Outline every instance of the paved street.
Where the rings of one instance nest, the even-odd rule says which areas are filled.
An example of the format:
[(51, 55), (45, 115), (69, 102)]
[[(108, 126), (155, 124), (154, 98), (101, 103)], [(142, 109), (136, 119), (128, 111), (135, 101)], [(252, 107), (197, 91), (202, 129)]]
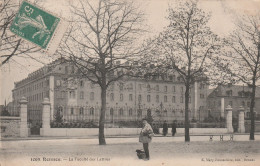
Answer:
[(260, 135), (256, 135), (256, 141), (248, 141), (248, 135), (235, 135), (234, 141), (229, 141), (229, 136), (224, 136), (224, 141), (219, 141), (219, 137), (214, 137), (213, 141), (209, 141), (209, 136), (191, 136), (191, 143), (184, 143), (184, 136), (172, 137), (154, 137), (153, 141), (150, 145), (151, 160), (149, 161), (138, 160), (135, 151), (137, 149), (142, 149), (142, 145), (138, 141), (138, 137), (114, 138), (106, 138), (107, 144), (106, 146), (99, 146), (97, 138), (87, 138), (60, 139), (46, 138), (38, 140), (1, 141), (0, 166), (19, 165), (33, 166), (38, 165), (114, 165), (173, 165), (177, 164), (194, 165), (194, 163), (198, 163), (200, 165), (254, 165), (259, 161)]

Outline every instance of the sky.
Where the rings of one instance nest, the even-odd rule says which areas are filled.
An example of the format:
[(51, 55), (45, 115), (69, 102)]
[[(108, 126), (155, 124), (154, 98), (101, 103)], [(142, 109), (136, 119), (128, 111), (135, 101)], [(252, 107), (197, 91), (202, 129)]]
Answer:
[[(236, 15), (241, 13), (246, 12), (250, 14), (255, 14), (260, 8), (260, 0), (199, 0), (199, 7), (205, 11), (210, 12), (212, 16), (209, 22), (209, 25), (212, 31), (222, 37), (227, 36), (235, 27), (233, 23), (233, 19)], [(27, 58), (16, 57), (11, 62), (0, 69), (0, 95), (0, 105), (5, 103), (5, 99), (7, 103), (12, 101), (12, 94), (11, 92), (14, 87), (14, 82), (20, 81), (28, 76), (28, 74), (34, 71), (53, 60), (51, 56), (44, 54), (40, 53), (36, 53), (32, 55), (32, 56), (42, 63), (40, 63), (34, 60)], [(144, 12), (146, 16), (147, 20), (146, 24), (149, 26), (150, 33), (146, 36), (153, 36), (159, 34), (168, 23), (167, 18), (166, 20), (167, 14), (168, 5), (174, 6), (175, 0), (133, 0), (137, 3), (139, 3), (140, 7)], [(40, 6), (49, 11), (66, 19), (70, 16), (70, 10), (69, 6), (70, 2), (67, 0), (37, 0)], [(34, 0), (28, 0), (32, 2)]]

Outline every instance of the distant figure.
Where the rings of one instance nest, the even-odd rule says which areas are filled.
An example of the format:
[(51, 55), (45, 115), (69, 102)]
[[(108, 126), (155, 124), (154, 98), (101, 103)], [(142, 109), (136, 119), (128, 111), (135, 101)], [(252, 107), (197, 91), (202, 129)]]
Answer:
[(166, 121), (166, 119), (163, 124), (163, 135), (166, 136), (168, 132), (168, 125)]
[(172, 127), (172, 136), (175, 136), (176, 132), (176, 124), (177, 123), (173, 122)]
[(153, 135), (153, 130), (151, 126), (148, 123), (146, 119), (143, 119), (142, 122), (143, 122), (143, 126), (141, 130), (139, 138), (139, 142), (143, 143), (143, 147), (145, 152), (146, 157), (145, 160), (149, 160), (150, 159), (149, 150), (149, 144), (151, 141), (154, 134)]

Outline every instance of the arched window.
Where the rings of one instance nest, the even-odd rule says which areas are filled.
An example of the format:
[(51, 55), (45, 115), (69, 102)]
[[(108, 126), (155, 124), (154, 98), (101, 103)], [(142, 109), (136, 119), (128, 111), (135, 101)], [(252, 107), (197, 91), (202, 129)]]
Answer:
[(133, 84), (131, 82), (128, 87), (129, 90), (133, 90)]
[(110, 95), (110, 100), (113, 101), (114, 101), (114, 94), (112, 92)]
[(74, 108), (71, 108), (71, 115), (75, 114), (74, 113)]
[(147, 91), (150, 92), (151, 88), (149, 84), (147, 86)]
[(158, 104), (159, 100), (159, 95), (156, 95), (156, 101)]
[(123, 115), (123, 108), (120, 108), (119, 111), (119, 115)]
[(90, 109), (90, 115), (94, 115), (94, 108), (92, 106)]
[(151, 117), (151, 109), (148, 109), (147, 112), (147, 117)]
[(164, 98), (164, 102), (167, 102), (167, 96), (165, 94)]
[(79, 110), (80, 112), (79, 111), (80, 115), (83, 115), (84, 113), (84, 108), (82, 107), (81, 106)]
[(140, 95), (138, 95), (138, 101), (142, 101), (142, 96)]
[(147, 102), (150, 102), (151, 100), (151, 96), (149, 95), (147, 95)]
[(123, 101), (123, 94), (120, 94), (120, 101)]
[(129, 116), (132, 116), (133, 112), (131, 107), (129, 110)]
[(114, 113), (114, 109), (112, 108), (110, 108), (110, 115), (113, 115)]
[(156, 91), (159, 91), (159, 85), (156, 85)]
[(167, 110), (165, 108), (164, 112), (164, 116), (167, 116)]

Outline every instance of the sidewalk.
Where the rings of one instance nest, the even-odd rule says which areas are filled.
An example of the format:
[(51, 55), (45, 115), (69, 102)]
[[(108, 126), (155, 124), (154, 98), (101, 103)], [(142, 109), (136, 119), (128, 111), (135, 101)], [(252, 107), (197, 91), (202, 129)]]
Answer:
[[(92, 136), (74, 137), (46, 137), (35, 135), (27, 137), (8, 138), (4, 138), (0, 140), (1, 141), (13, 141), (30, 140), (46, 140), (71, 139), (96, 139), (98, 138), (97, 134), (95, 137), (94, 135)], [(122, 135), (118, 136), (104, 136), (107, 138), (137, 138), (140, 136), (138, 135)], [(190, 134), (190, 137), (193, 138), (198, 137), (202, 137), (209, 138), (210, 135), (214, 135), (218, 136), (220, 134), (208, 134), (202, 133), (204, 134)], [(169, 134), (166, 137), (161, 134), (157, 134), (153, 137), (157, 138), (158, 137), (164, 137), (166, 138), (171, 137), (174, 138), (183, 137), (186, 135), (184, 134), (177, 134), (173, 137)], [(249, 138), (249, 133), (233, 133), (234, 137), (235, 138), (237, 137), (235, 136), (248, 136)], [(255, 133), (255, 136), (260, 136), (260, 132), (256, 132), (258, 133)], [(225, 136), (226, 134), (226, 136), (230, 135), (227, 133), (222, 134)], [(233, 140), (235, 141), (237, 140)], [(248, 140), (249, 142), (249, 139)]]

